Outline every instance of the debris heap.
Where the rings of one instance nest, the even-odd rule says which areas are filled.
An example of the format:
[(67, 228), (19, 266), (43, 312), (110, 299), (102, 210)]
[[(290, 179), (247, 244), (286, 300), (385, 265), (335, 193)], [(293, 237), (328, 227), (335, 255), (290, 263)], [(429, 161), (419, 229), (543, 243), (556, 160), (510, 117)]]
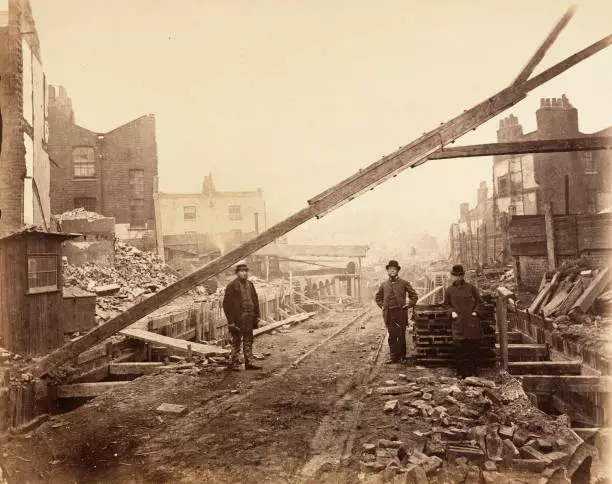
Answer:
[(115, 250), (114, 267), (107, 267), (89, 262), (80, 267), (73, 266), (66, 263), (64, 267), (64, 285), (68, 287), (73, 286), (94, 293), (98, 296), (96, 303), (96, 314), (98, 323), (108, 320), (134, 303), (137, 299), (154, 293), (178, 279), (157, 254), (140, 250), (121, 241), (115, 241)]
[(583, 442), (568, 426), (563, 416), (554, 420), (533, 406), (517, 380), (507, 375), (498, 382), (473, 376), (460, 381), (455, 378), (440, 376), (425, 376), (412, 379), (402, 374), (399, 382), (386, 380), (384, 387), (377, 388), (371, 396), (377, 400), (387, 420), (400, 420), (409, 424), (410, 431), (399, 433), (400, 426), (386, 425), (388, 435), (363, 444), (360, 458), (362, 471), (366, 473), (386, 472), (389, 483), (399, 474), (407, 477), (402, 482), (453, 482), (508, 482), (508, 471), (547, 473), (567, 465), (575, 451)]

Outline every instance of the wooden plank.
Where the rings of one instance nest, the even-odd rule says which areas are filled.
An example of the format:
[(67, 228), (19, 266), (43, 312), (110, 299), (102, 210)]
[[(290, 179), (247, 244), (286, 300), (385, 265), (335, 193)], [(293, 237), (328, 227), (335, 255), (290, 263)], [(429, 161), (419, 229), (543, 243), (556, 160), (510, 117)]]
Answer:
[[(509, 360), (514, 360), (518, 359), (521, 360), (525, 358), (544, 358), (548, 356), (549, 352), (548, 346), (544, 344), (508, 344), (508, 352)], [(499, 345), (496, 345), (496, 349), (499, 349)]]
[(538, 362), (515, 362), (509, 363), (508, 368), (509, 372), (514, 375), (538, 374), (539, 375), (580, 375), (581, 372), (582, 362), (578, 361), (542, 361)]
[(542, 308), (542, 312), (545, 317), (550, 317), (562, 304), (568, 297), (573, 285), (568, 287), (570, 289), (564, 287), (559, 289), (559, 290), (546, 305)]
[(547, 282), (544, 286), (543, 290), (540, 291), (528, 309), (529, 313), (536, 314), (538, 310), (550, 292), (551, 288), (551, 283)]
[(82, 398), (88, 398), (97, 396), (103, 393), (120, 387), (130, 382), (127, 381), (118, 381), (116, 382), (106, 382), (86, 383), (82, 383), (63, 385), (59, 385), (56, 389), (58, 398), (73, 398), (77, 397)]
[(580, 312), (585, 313), (589, 310), (595, 301), (595, 300), (605, 289), (612, 279), (612, 274), (609, 267), (604, 267), (599, 273), (578, 299), (572, 309)]
[(548, 270), (556, 270), (556, 252), (555, 247), (554, 224), (552, 212), (552, 206), (550, 202), (544, 204), (545, 225), (546, 237), (546, 242), (548, 261)]
[(522, 381), (525, 391), (537, 393), (547, 393), (564, 390), (565, 391), (579, 393), (589, 393), (596, 392), (607, 393), (612, 392), (612, 376), (586, 376), (566, 375), (562, 376), (556, 375), (523, 375), (519, 377)]
[(191, 346), (191, 353), (203, 356), (223, 355), (229, 354), (229, 350), (215, 346), (178, 339), (165, 336), (139, 329), (128, 328), (121, 331), (123, 335), (165, 347), (171, 348), (177, 351), (188, 353), (188, 346)]
[(612, 149), (612, 137), (602, 136), (603, 137), (596, 136), (592, 137), (528, 141), (498, 143), (494, 143), (460, 146), (446, 147), (432, 154), (427, 159), (434, 160), (458, 158), (524, 154), (539, 153), (573, 152), (607, 150)]
[(143, 375), (152, 373), (158, 370), (164, 364), (159, 362), (127, 362), (123, 363), (111, 363), (109, 366), (109, 375)]
[(149, 298), (138, 303), (104, 324), (93, 329), (81, 337), (62, 346), (36, 362), (29, 369), (34, 377), (40, 377), (84, 351), (144, 317), (241, 260), (311, 219), (326, 213), (392, 177), (399, 171), (422, 163), (429, 155), (509, 108), (526, 97), (527, 93), (612, 44), (612, 35), (609, 35), (518, 86), (510, 86), (417, 139), (404, 147), (374, 163), (309, 201), (309, 205), (243, 244), (212, 261), (201, 268), (164, 288)]
[(280, 321), (265, 325), (254, 330), (253, 333), (254, 337), (255, 337), (283, 326), (293, 323), (301, 322), (308, 319), (317, 313), (315, 312), (310, 312), (308, 313), (303, 313), (294, 315)]
[(415, 385), (400, 385), (396, 386), (380, 387), (376, 389), (376, 392), (383, 395), (396, 395), (409, 393), (413, 392), (418, 389)]
[(543, 42), (539, 47), (523, 69), (521, 71), (512, 84), (517, 85), (523, 83), (530, 77), (536, 67), (541, 61), (560, 33), (571, 19), (575, 12), (576, 6), (572, 5), (567, 10)]

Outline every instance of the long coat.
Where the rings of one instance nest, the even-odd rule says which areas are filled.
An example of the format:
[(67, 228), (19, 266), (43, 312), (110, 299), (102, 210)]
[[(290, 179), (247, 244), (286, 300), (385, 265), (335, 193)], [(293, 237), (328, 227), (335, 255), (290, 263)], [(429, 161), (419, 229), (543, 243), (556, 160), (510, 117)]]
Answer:
[(383, 311), (383, 317), (386, 324), (388, 324), (389, 302), (390, 295), (393, 293), (398, 304), (402, 309), (406, 304), (406, 294), (408, 294), (409, 300), (408, 307), (414, 307), (416, 304), (418, 299), (418, 295), (409, 282), (398, 277), (393, 285), (390, 279), (389, 279), (382, 283), (375, 296), (375, 302)]
[[(240, 326), (241, 315), (242, 311), (242, 295), (240, 286), (240, 282), (237, 278), (226, 286), (223, 302), (223, 309), (229, 324)], [(247, 280), (246, 282), (250, 289), (253, 302), (256, 320), (255, 319), (255, 325), (260, 318), (260, 309), (258, 297), (254, 286), (252, 282)]]
[(482, 300), (478, 291), (475, 286), (463, 281), (457, 284), (453, 284), (448, 287), (445, 292), (444, 304), (451, 307), (453, 311), (457, 313), (458, 318), (453, 321), (452, 327), (453, 337), (456, 339), (478, 339), (483, 337), (483, 330), (479, 319), (471, 314), (473, 313)]

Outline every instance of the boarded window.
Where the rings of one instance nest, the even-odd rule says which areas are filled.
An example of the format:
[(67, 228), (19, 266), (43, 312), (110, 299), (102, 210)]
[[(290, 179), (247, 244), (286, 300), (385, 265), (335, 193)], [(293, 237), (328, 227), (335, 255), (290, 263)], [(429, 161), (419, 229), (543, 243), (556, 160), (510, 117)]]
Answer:
[(92, 212), (96, 212), (96, 198), (92, 197), (82, 197), (74, 199), (74, 208), (83, 208), (87, 211)]
[(195, 221), (197, 217), (197, 210), (195, 206), (185, 206), (184, 209), (184, 220), (187, 221)]
[(240, 205), (230, 205), (229, 208), (229, 219), (232, 220), (241, 220), (242, 218), (241, 213), (241, 209)]
[(130, 199), (130, 227), (144, 227), (146, 222), (145, 218), (144, 201), (143, 199)]
[(504, 175), (497, 178), (498, 185), (498, 196), (508, 196), (510, 193), (509, 179), (508, 175)]
[(94, 178), (96, 175), (96, 167), (93, 148), (89, 147), (75, 147), (73, 150), (73, 160), (74, 178)]
[(144, 170), (140, 169), (131, 169), (129, 172), (130, 197), (137, 199), (144, 199), (145, 192), (144, 187)]
[(29, 292), (41, 292), (54, 290), (58, 289), (58, 256), (54, 254), (52, 255), (32, 255), (28, 256), (28, 288)]

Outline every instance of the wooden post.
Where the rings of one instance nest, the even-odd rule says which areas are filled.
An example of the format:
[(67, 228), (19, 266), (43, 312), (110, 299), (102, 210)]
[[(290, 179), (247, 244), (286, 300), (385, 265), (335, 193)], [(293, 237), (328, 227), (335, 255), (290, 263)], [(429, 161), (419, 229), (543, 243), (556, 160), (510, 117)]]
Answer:
[(265, 256), (265, 265), (266, 277), (266, 281), (269, 281), (270, 273), (270, 256)]
[(362, 258), (358, 256), (358, 280), (359, 292), (358, 290), (359, 298), (359, 302), (362, 303), (364, 298), (363, 296), (362, 287)]
[(503, 371), (508, 371), (508, 335), (507, 310), (508, 298), (499, 293), (497, 300), (496, 316), (499, 339), (500, 352), (501, 366)]
[(555, 246), (554, 227), (554, 223), (551, 203), (547, 202), (544, 207), (545, 215), (546, 242), (547, 246), (548, 264), (549, 270), (556, 270), (556, 255)]

